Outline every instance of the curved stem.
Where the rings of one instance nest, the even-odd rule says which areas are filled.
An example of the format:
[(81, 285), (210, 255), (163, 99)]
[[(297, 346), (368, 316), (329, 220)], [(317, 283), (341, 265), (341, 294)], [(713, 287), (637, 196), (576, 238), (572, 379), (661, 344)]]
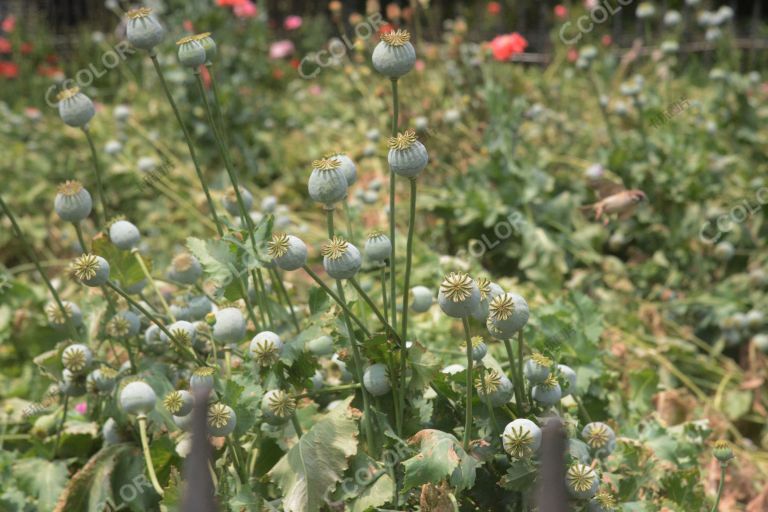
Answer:
[(303, 431), (297, 416), (296, 412), (294, 411), (291, 416), (291, 421), (298, 438), (301, 439), (302, 435), (303, 435)]
[(147, 420), (146, 415), (142, 414), (137, 417), (139, 427), (141, 440), (144, 458), (150, 478), (152, 484), (155, 490), (161, 497), (165, 494), (162, 487), (158, 482), (151, 456), (147, 433)]
[(466, 399), (465, 416), (465, 426), (463, 438), (463, 446), (465, 451), (469, 453), (472, 423), (472, 406), (473, 386), (472, 375), (473, 369), (472, 346), (469, 324), (467, 316), (462, 318), (466, 341), (466, 355), (467, 359), (466, 382), (466, 391), (467, 395)]
[(341, 308), (360, 328), (368, 338), (372, 335), (365, 325), (347, 306), (344, 301), (325, 284), (320, 277), (305, 264), (302, 268)]
[[(409, 220), (406, 251), (406, 260), (405, 275), (403, 287), (403, 296), (402, 325), (401, 329), (402, 337), (401, 351), (402, 353), (400, 371), (400, 384), (401, 392), (399, 396), (399, 405), (401, 412), (400, 417), (404, 419), (405, 413), (405, 393), (407, 362), (408, 318), (409, 311), (410, 279), (412, 263), (413, 242), (415, 223), (417, 188), (415, 178), (410, 178), (410, 197)], [(402, 423), (398, 429), (399, 435), (402, 435)]]
[(102, 183), (101, 167), (98, 158), (98, 154), (88, 128), (85, 125), (82, 129), (86, 137), (90, 147), (94, 166), (97, 185), (97, 189), (102, 209), (102, 220), (104, 225), (106, 225), (108, 216), (104, 191)]
[(358, 281), (354, 278), (352, 278), (347, 281), (349, 281), (361, 297), (372, 310), (379, 320), (395, 339), (400, 344), (402, 344), (401, 340), (394, 327), (389, 324), (384, 317), (381, 312), (369, 296), (360, 285)]
[(36, 254), (27, 241), (14, 216), (1, 196), (0, 199), (0, 206), (10, 221), (16, 236), (19, 240), (29, 259), (31, 259), (35, 267), (51, 293), (71, 332), (74, 340), (79, 337), (75, 326), (58, 293), (48, 278), (44, 271)]
[(172, 322), (175, 322), (175, 318), (162, 294), (159, 290), (143, 258), (137, 248), (133, 248), (132, 251), (141, 269), (148, 281), (152, 289), (158, 298), (166, 314)]
[(510, 339), (504, 339), (504, 343), (509, 361), (510, 369), (513, 379), (516, 404), (516, 411), (518, 416), (522, 415), (523, 407), (523, 396), (522, 375), (517, 373), (514, 354)]
[(721, 463), (721, 471), (720, 480), (717, 493), (716, 500), (712, 509), (711, 508), (711, 512), (717, 512), (718, 510), (719, 504), (724, 487), (725, 480), (726, 476), (727, 463)]
[(62, 417), (61, 421), (58, 427), (55, 441), (53, 454), (53, 458), (55, 458), (58, 452), (60, 444), (61, 435), (64, 428), (65, 423), (68, 412), (69, 395), (64, 394), (63, 408)]
[(202, 173), (191, 139), (190, 135), (166, 82), (159, 63), (155, 54), (150, 54), (153, 65), (161, 83), (161, 85), (172, 108), (178, 123), (182, 129), (195, 170), (206, 197), (207, 202), (219, 236), (223, 236), (223, 229), (217, 214), (214, 203), (209, 190)]

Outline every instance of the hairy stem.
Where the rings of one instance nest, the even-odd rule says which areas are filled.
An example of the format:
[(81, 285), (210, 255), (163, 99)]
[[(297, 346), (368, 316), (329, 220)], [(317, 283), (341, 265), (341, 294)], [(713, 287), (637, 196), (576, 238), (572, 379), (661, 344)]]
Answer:
[(156, 475), (150, 452), (147, 431), (147, 420), (146, 415), (142, 414), (137, 417), (139, 428), (144, 458), (153, 488), (161, 496), (165, 495), (162, 487), (159, 483)]

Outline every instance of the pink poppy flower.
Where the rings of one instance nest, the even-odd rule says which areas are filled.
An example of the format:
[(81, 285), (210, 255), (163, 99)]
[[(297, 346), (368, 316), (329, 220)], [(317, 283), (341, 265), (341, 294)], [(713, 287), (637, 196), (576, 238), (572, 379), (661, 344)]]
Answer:
[(494, 1), (487, 3), (487, 12), (491, 15), (497, 15), (501, 13), (502, 7), (500, 3), (495, 1)]
[(566, 18), (568, 14), (568, 10), (564, 5), (560, 4), (559, 4), (554, 7), (554, 13), (557, 18), (562, 20), (562, 19)]
[(2, 31), (6, 33), (10, 33), (14, 31), (16, 20), (15, 16), (12, 15), (5, 18), (0, 25), (0, 28), (2, 28)]
[(528, 44), (527, 40), (517, 32), (509, 34), (501, 35), (496, 37), (490, 42), (490, 46), (494, 59), (498, 61), (508, 61), (513, 55), (521, 53), (527, 48)]
[(86, 414), (87, 410), (87, 404), (86, 402), (82, 402), (75, 405), (75, 409), (78, 413), (82, 415)]
[(280, 59), (288, 57), (293, 54), (294, 50), (294, 44), (289, 40), (282, 40), (274, 42), (270, 45), (269, 54), (270, 59)]
[(295, 30), (301, 27), (303, 22), (302, 17), (294, 15), (289, 15), (291, 16), (286, 17), (283, 23), (284, 28), (290, 31)]
[(249, 0), (234, 6), (233, 11), (236, 16), (240, 18), (249, 18), (256, 17), (258, 13), (257, 6)]

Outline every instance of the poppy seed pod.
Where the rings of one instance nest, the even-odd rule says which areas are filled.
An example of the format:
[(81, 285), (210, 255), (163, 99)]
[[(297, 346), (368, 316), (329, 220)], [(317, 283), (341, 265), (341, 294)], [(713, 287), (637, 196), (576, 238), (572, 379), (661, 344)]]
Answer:
[(493, 369), (492, 369), (475, 380), (475, 387), (479, 397), (483, 400), (488, 399), (492, 407), (499, 407), (507, 403), (512, 399), (513, 393), (513, 384), (506, 376)]
[(118, 220), (110, 225), (109, 230), (109, 236), (112, 243), (121, 250), (130, 250), (137, 246), (140, 242), (141, 238), (140, 232), (136, 226), (130, 222), (125, 220)]
[(504, 334), (505, 339), (511, 338), (516, 333), (525, 326), (529, 317), (529, 309), (525, 300), (519, 295), (512, 293), (508, 293), (494, 297), (489, 304), (489, 310), (488, 323), (492, 323), (494, 328)]
[(203, 271), (200, 263), (197, 258), (187, 253), (183, 253), (174, 257), (171, 263), (171, 267), (168, 273), (168, 277), (172, 280), (184, 284), (194, 284), (202, 275)]
[(195, 394), (200, 392), (205, 393), (210, 393), (214, 386), (214, 382), (215, 368), (204, 366), (196, 368), (193, 372), (189, 382), (190, 384), (190, 390)]
[(533, 422), (527, 419), (521, 418), (513, 421), (507, 424), (501, 437), (504, 449), (513, 459), (525, 459), (529, 458), (538, 450), (541, 445), (542, 436), (541, 429)]
[(456, 318), (461, 318), (470, 316), (472, 311), (476, 308), (480, 301), (480, 292), (476, 283), (468, 274), (460, 272), (453, 272), (446, 276), (440, 286), (438, 297), (438, 302), (441, 308), (446, 315)]
[(68, 126), (75, 127), (83, 127), (95, 116), (95, 108), (91, 99), (80, 91), (79, 87), (73, 87), (60, 92), (57, 96), (58, 102), (58, 109), (60, 117)]
[(558, 382), (554, 374), (550, 374), (548, 378), (542, 383), (534, 385), (531, 391), (531, 396), (535, 401), (544, 406), (552, 406), (558, 403), (562, 397), (562, 391)]
[(287, 271), (297, 270), (306, 264), (308, 252), (306, 246), (302, 240), (297, 237), (280, 232), (274, 232), (268, 244), (268, 254), (278, 268)]
[(191, 320), (202, 320), (212, 310), (212, 303), (210, 299), (204, 295), (190, 298), (188, 302), (188, 309)]
[(104, 439), (105, 444), (108, 445), (119, 444), (117, 443), (123, 442), (123, 439), (116, 421), (110, 417), (105, 422), (102, 428), (102, 435)]
[(261, 410), (266, 421), (273, 425), (279, 425), (288, 421), (295, 410), (296, 406), (295, 400), (282, 390), (277, 389), (268, 391), (264, 394), (261, 404)]
[(89, 374), (88, 378), (97, 391), (105, 393), (111, 392), (115, 385), (116, 381), (117, 373), (114, 369), (104, 366), (100, 367)]
[(477, 308), (472, 313), (472, 317), (480, 321), (486, 321), (489, 314), (489, 303), (496, 297), (504, 294), (503, 289), (497, 284), (492, 282), (486, 278), (480, 278), (476, 281), (482, 297)]
[(134, 381), (126, 385), (121, 391), (119, 397), (120, 406), (127, 414), (146, 414), (154, 409), (156, 401), (156, 395), (153, 389), (146, 383), (142, 381)]
[(428, 288), (424, 286), (413, 286), (410, 291), (411, 296), (410, 299), (410, 306), (413, 311), (417, 313), (424, 313), (430, 309), (434, 301), (433, 292)]
[(103, 285), (108, 281), (110, 273), (110, 267), (107, 261), (103, 257), (92, 254), (83, 254), (74, 261), (72, 267), (72, 272), (73, 276), (84, 284), (91, 287), (98, 287)]
[(157, 325), (151, 324), (144, 333), (144, 340), (148, 349), (156, 353), (162, 353), (167, 346), (168, 342), (167, 337), (165, 341), (161, 336), (161, 331)]
[(216, 321), (213, 327), (213, 336), (214, 340), (226, 343), (238, 343), (244, 338), (246, 330), (246, 322), (240, 309), (233, 307), (220, 309), (215, 315)]
[(62, 301), (63, 311), (55, 301), (48, 303), (45, 307), (45, 312), (49, 322), (54, 329), (61, 330), (66, 327), (68, 319), (70, 319), (75, 327), (79, 327), (83, 325), (82, 313), (79, 307), (74, 303), (67, 301)]
[(256, 335), (251, 341), (249, 348), (249, 352), (256, 363), (263, 367), (269, 367), (278, 361), (283, 347), (283, 344), (280, 338), (276, 333), (269, 331), (263, 331)]
[(595, 451), (595, 455), (608, 455), (615, 449), (616, 443), (616, 435), (611, 427), (602, 422), (593, 422), (586, 424), (581, 433), (581, 436), (590, 448)]
[(206, 52), (201, 43), (192, 36), (186, 36), (176, 42), (178, 49), (177, 55), (180, 63), (184, 66), (195, 69), (206, 62)]
[(192, 394), (185, 390), (176, 390), (167, 394), (163, 400), (163, 405), (172, 415), (185, 416), (189, 414), (193, 409), (194, 401)]
[[(180, 320), (168, 326), (168, 330), (174, 338), (175, 342), (184, 346), (192, 346), (195, 344), (196, 336), (196, 330), (193, 324), (187, 321)], [(163, 342), (168, 343), (170, 340), (165, 333), (161, 332), (160, 337)]]
[(206, 32), (204, 33), (198, 34), (192, 37), (196, 40), (202, 45), (205, 51), (206, 55), (206, 63), (211, 63), (217, 54), (217, 45), (215, 41), (211, 36), (211, 32)]
[(543, 383), (550, 375), (553, 363), (551, 359), (539, 353), (535, 353), (525, 362), (524, 369), (524, 375), (530, 383), (534, 384)]
[(574, 370), (568, 366), (562, 364), (558, 364), (557, 366), (559, 373), (563, 376), (567, 383), (567, 385), (563, 390), (562, 388), (563, 397), (570, 395), (576, 395), (577, 376)]
[(62, 220), (74, 223), (81, 221), (88, 217), (92, 210), (93, 204), (91, 194), (77, 181), (69, 180), (59, 186), (54, 202), (54, 209), (57, 214)]
[(343, 153), (332, 153), (325, 158), (338, 161), (340, 164), (339, 168), (344, 175), (347, 182), (347, 188), (351, 187), (357, 180), (357, 170), (356, 165), (352, 159)]
[(344, 174), (341, 170), (341, 162), (336, 159), (322, 159), (317, 160), (312, 163), (313, 168), (308, 183), (308, 190), (311, 198), (315, 201), (323, 204), (326, 209), (333, 209), (335, 203), (340, 201), (346, 197), (348, 186), (346, 178)]
[(483, 338), (479, 336), (475, 336), (471, 338), (472, 349), (471, 347), (471, 356), (474, 361), (480, 361), (484, 358), (487, 353), (487, 346), (484, 342)]
[(378, 397), (386, 394), (391, 390), (391, 386), (386, 365), (379, 363), (372, 365), (365, 370), (363, 377), (363, 383), (367, 391), (373, 396)]
[(396, 79), (406, 74), (414, 67), (416, 59), (416, 55), (414, 47), (410, 42), (410, 34), (405, 30), (397, 30), (382, 35), (381, 40), (374, 49), (372, 56), (372, 62), (375, 69), (380, 73), (392, 79)]
[(360, 269), (362, 262), (361, 254), (355, 246), (340, 237), (335, 237), (322, 247), (321, 253), (323, 257), (323, 263), (326, 273), (334, 279), (349, 279), (354, 277)]
[[(222, 199), (222, 204), (227, 212), (234, 217), (239, 217), (241, 213), (236, 193), (234, 187), (231, 187), (224, 195)], [(253, 206), (253, 196), (248, 190), (241, 186), (239, 186), (239, 190), (246, 212), (250, 211)]]
[(609, 491), (599, 491), (589, 502), (589, 512), (616, 512), (618, 509), (618, 503), (615, 497)]
[(309, 350), (313, 354), (317, 356), (326, 356), (330, 355), (334, 353), (334, 347), (333, 340), (330, 336), (324, 335), (309, 341), (306, 345)]
[(731, 446), (727, 441), (723, 440), (719, 440), (714, 443), (713, 451), (713, 455), (721, 464), (725, 464), (734, 458), (733, 450)]
[(62, 373), (62, 379), (59, 384), (59, 387), (62, 393), (71, 397), (76, 397), (84, 395), (87, 391), (85, 380), (82, 375), (77, 375), (65, 368)]
[(86, 346), (82, 344), (72, 344), (65, 348), (62, 354), (62, 365), (74, 375), (81, 375), (87, 370), (91, 363), (93, 358), (91, 350)]
[(566, 475), (566, 483), (569, 493), (574, 497), (580, 499), (590, 499), (596, 494), (599, 484), (599, 479), (596, 472), (588, 465), (577, 463), (569, 468)]
[(364, 250), (365, 257), (370, 261), (380, 263), (388, 260), (391, 256), (392, 245), (390, 239), (381, 232), (376, 231), (368, 235), (365, 243)]
[(165, 37), (165, 30), (161, 24), (152, 13), (150, 8), (142, 7), (129, 11), (127, 14), (128, 20), (126, 30), (126, 36), (129, 42), (137, 48), (149, 51), (153, 50)]
[(416, 138), (415, 130), (410, 129), (393, 137), (390, 138), (388, 144), (390, 149), (388, 153), (388, 163), (391, 170), (397, 175), (409, 178), (415, 178), (425, 168), (428, 163), (429, 159), (426, 148)]
[(190, 413), (184, 416), (173, 415), (172, 418), (175, 425), (184, 432), (191, 433), (193, 429), (193, 414)]
[(107, 323), (106, 330), (109, 335), (118, 339), (126, 339), (134, 336), (138, 334), (141, 325), (140, 318), (136, 314), (131, 311), (122, 311), (114, 315)]
[(233, 432), (236, 426), (236, 414), (232, 408), (222, 403), (215, 403), (208, 408), (207, 421), (208, 432), (211, 436), (218, 437), (225, 437)]

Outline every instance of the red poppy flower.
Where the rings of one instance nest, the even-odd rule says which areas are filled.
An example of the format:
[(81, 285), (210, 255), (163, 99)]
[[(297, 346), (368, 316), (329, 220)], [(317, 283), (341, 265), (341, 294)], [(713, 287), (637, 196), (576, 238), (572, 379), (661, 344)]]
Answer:
[(494, 1), (487, 3), (487, 12), (491, 15), (498, 15), (501, 11), (502, 7), (500, 3), (495, 1)]
[(517, 32), (509, 34), (501, 35), (494, 38), (489, 44), (493, 54), (493, 58), (498, 61), (508, 61), (513, 55), (521, 53), (528, 47), (528, 43), (526, 39), (518, 33)]
[(10, 41), (4, 38), (0, 37), (0, 54), (8, 54), (12, 52), (12, 47)]
[(559, 4), (554, 7), (554, 14), (558, 19), (562, 19), (566, 18), (568, 14), (568, 10), (564, 5), (560, 4)]
[(0, 77), (9, 78), (17, 78), (19, 69), (15, 63), (7, 61), (0, 61)]

